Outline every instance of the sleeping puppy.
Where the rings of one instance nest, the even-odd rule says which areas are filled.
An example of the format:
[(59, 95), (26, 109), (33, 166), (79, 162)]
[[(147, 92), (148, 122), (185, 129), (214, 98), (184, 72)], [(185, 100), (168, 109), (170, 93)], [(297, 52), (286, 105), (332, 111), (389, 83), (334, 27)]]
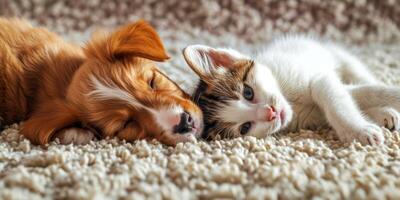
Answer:
[(156, 139), (165, 144), (170, 145), (190, 140), (192, 134), (197, 137), (202, 130), (202, 115), (200, 110), (180, 88), (157, 68), (153, 61), (166, 61), (168, 57), (159, 37), (153, 28), (144, 21), (140, 21), (122, 27), (111, 33), (97, 33), (82, 47), (68, 43), (55, 34), (43, 28), (35, 28), (25, 21), (17, 19), (0, 19), (0, 117), (3, 126), (25, 120), (20, 132), (33, 143), (43, 145), (56, 138), (63, 144), (73, 143), (78, 144), (85, 144), (95, 137), (101, 138), (114, 136), (130, 141), (141, 139)]

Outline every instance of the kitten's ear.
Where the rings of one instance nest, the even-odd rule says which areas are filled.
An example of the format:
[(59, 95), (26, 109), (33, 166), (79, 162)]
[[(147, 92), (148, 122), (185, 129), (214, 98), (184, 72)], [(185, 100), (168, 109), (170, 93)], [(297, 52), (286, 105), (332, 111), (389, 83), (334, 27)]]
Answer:
[(201, 77), (199, 78), (206, 78), (213, 74), (222, 73), (227, 69), (233, 69), (236, 67), (235, 63), (242, 60), (248, 60), (249, 58), (236, 51), (232, 49), (225, 49), (219, 48), (217, 49), (202, 45), (191, 45), (183, 49), (183, 55), (186, 61), (193, 71)]

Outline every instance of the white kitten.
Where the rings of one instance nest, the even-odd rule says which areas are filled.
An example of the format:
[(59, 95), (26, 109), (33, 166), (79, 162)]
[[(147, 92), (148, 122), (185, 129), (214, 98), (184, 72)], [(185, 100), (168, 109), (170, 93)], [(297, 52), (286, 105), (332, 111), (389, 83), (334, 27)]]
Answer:
[(242, 135), (250, 135), (258, 137), (262, 137), (281, 131), (295, 131), (299, 129), (313, 129), (327, 125), (332, 126), (341, 140), (348, 142), (356, 140), (364, 144), (382, 144), (384, 140), (381, 125), (396, 131), (400, 126), (400, 88), (383, 85), (373, 77), (359, 60), (343, 49), (331, 43), (323, 43), (310, 38), (295, 36), (290, 36), (275, 40), (253, 59), (231, 49), (217, 49), (201, 45), (192, 45), (184, 49), (183, 54), (190, 67), (199, 75), (201, 80), (193, 96), (195, 100), (204, 112), (205, 127), (203, 137), (208, 139), (219, 138), (230, 138)]

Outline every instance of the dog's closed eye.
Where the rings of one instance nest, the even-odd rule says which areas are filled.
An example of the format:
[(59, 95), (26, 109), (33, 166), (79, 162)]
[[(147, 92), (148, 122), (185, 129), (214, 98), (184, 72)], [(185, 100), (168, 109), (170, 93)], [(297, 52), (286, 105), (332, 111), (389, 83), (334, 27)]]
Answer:
[(155, 89), (155, 74), (154, 74), (149, 83), (149, 85), (151, 89)]

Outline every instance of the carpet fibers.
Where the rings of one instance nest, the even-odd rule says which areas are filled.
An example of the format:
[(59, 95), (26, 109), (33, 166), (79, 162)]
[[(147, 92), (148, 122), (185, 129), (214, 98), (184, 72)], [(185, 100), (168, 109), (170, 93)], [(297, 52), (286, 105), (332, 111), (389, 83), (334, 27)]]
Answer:
[[(0, 199), (312, 199), (400, 199), (400, 134), (384, 129), (386, 143), (381, 146), (363, 146), (356, 142), (347, 144), (340, 143), (331, 129), (323, 129), (315, 131), (305, 130), (262, 139), (250, 137), (209, 142), (199, 141), (168, 147), (154, 141), (140, 141), (129, 143), (115, 139), (96, 141), (84, 146), (60, 145), (56, 141), (42, 147), (33, 145), (18, 133), (20, 123), (4, 128), (0, 135)], [(168, 63), (161, 64), (164, 71), (188, 91), (192, 90), (196, 78), (186, 65), (181, 55), (182, 48), (190, 44), (200, 43), (215, 46), (228, 46), (250, 54), (276, 34), (298, 32), (311, 34), (343, 43), (366, 63), (379, 79), (389, 84), (400, 85), (400, 2), (393, 0), (325, 1), (321, 0), (287, 1), (262, 0), (238, 1), (219, 0), (215, 1), (152, 1), (130, 0), (108, 1), (89, 0), (85, 1), (0, 0), (0, 16), (21, 16), (38, 25), (42, 25), (63, 35), (67, 40), (80, 43), (88, 39), (91, 31), (100, 26), (111, 28), (143, 17), (156, 26), (172, 58)]]

